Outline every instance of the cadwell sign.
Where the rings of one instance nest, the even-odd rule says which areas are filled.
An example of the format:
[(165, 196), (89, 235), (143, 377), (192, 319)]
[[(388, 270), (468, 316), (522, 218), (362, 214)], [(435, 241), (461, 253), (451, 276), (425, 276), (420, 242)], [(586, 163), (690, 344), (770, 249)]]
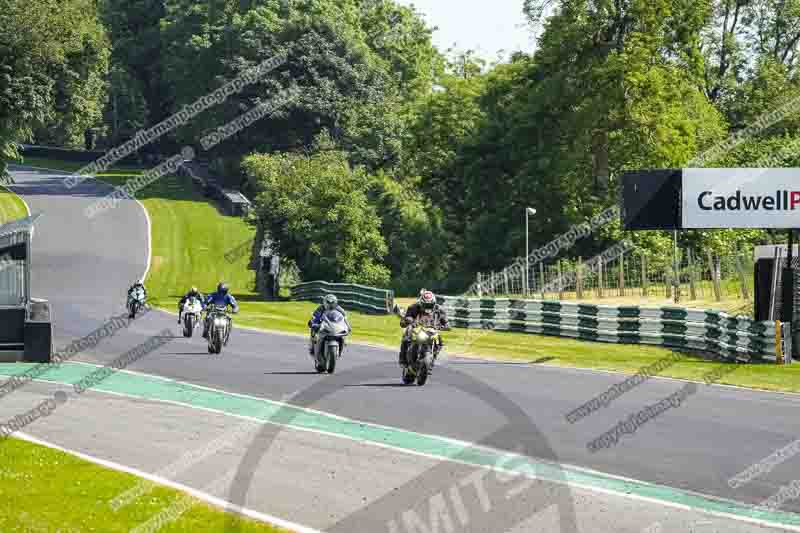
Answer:
[(787, 229), (800, 227), (800, 168), (751, 168), (707, 169), (692, 168), (683, 170), (681, 192), (682, 204), (682, 229), (749, 228)]

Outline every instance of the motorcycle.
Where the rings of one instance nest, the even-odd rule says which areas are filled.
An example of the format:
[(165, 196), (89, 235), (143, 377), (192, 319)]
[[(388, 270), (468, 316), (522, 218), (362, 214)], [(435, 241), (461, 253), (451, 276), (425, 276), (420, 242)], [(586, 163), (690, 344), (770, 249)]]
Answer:
[(402, 378), (405, 385), (411, 384), (416, 380), (418, 386), (423, 386), (427, 381), (442, 346), (439, 327), (438, 329), (433, 313), (428, 311), (412, 323), (410, 337), (411, 343), (407, 352), (408, 365), (404, 367)]
[(194, 331), (201, 322), (201, 316), (203, 308), (199, 298), (193, 297), (183, 303), (182, 315), (183, 313), (183, 336), (188, 338), (192, 337)]
[(228, 315), (226, 306), (215, 305), (210, 311), (209, 309), (207, 318), (210, 322), (208, 330), (208, 353), (220, 354), (223, 346), (227, 345), (232, 325), (232, 318)]
[(134, 319), (138, 313), (140, 313), (144, 307), (146, 299), (144, 291), (141, 287), (137, 287), (133, 292), (129, 294), (128, 301), (128, 305), (129, 315), (131, 319)]
[(334, 373), (337, 359), (341, 356), (345, 343), (345, 338), (350, 333), (349, 328), (342, 314), (338, 310), (325, 311), (322, 316), (322, 320), (314, 340), (314, 355), (311, 357), (314, 359), (317, 372), (322, 373), (327, 371), (330, 374)]

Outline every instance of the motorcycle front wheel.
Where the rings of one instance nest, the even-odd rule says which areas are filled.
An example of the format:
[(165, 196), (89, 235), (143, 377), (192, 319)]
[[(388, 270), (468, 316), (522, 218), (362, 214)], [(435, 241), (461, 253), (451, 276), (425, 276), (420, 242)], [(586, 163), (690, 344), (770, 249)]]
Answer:
[(417, 375), (417, 385), (422, 387), (426, 383), (430, 373), (431, 359), (430, 351), (426, 346), (420, 349), (419, 359), (417, 364), (418, 368)]
[(220, 354), (222, 349), (222, 337), (219, 328), (215, 327), (211, 333), (211, 340), (210, 345), (211, 353)]
[(196, 318), (192, 315), (186, 315), (184, 319), (184, 337), (190, 338), (192, 337)]
[(336, 362), (338, 355), (339, 348), (338, 344), (331, 344), (326, 347), (327, 355), (327, 371), (329, 374), (333, 374), (335, 370)]

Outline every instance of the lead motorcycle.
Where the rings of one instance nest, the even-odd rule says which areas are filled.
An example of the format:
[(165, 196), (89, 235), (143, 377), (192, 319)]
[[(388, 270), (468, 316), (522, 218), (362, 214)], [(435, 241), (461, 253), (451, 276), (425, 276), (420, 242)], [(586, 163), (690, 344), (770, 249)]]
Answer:
[(411, 324), (410, 343), (407, 353), (408, 364), (403, 370), (402, 380), (405, 385), (412, 384), (416, 380), (418, 386), (423, 386), (427, 381), (442, 346), (440, 330), (437, 326), (438, 321), (432, 311), (426, 311)]
[(129, 318), (134, 319), (137, 314), (141, 313), (146, 303), (146, 298), (144, 290), (140, 287), (136, 287), (129, 295), (127, 305), (128, 303)]
[(208, 342), (208, 353), (216, 354), (220, 354), (223, 346), (227, 345), (229, 338), (232, 325), (232, 318), (228, 315), (226, 306), (214, 305), (208, 312), (208, 320), (210, 321), (207, 338)]
[(344, 317), (338, 310), (326, 310), (321, 317), (321, 322), (314, 339), (314, 353), (313, 358), (317, 372), (322, 373), (327, 371), (330, 374), (334, 373), (338, 358), (341, 357), (345, 344), (345, 339), (350, 332)]
[(187, 338), (191, 338), (195, 329), (196, 329), (201, 322), (201, 318), (203, 307), (199, 298), (195, 297), (190, 297), (183, 305), (182, 313), (183, 315), (183, 336)]

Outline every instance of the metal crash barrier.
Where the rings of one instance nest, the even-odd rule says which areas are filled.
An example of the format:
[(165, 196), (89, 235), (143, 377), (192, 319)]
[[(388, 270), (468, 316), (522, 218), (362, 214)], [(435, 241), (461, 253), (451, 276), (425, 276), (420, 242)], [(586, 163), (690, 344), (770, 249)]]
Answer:
[(297, 284), (291, 288), (291, 300), (308, 300), (320, 303), (322, 298), (328, 294), (335, 294), (342, 308), (373, 314), (392, 314), (394, 306), (394, 291), (353, 284), (335, 283), (328, 283), (321, 280)]
[(462, 298), (436, 295), (447, 312), (454, 327), (526, 333), (562, 337), (601, 342), (627, 344), (642, 344), (709, 352), (727, 359), (744, 362), (763, 360), (783, 364), (792, 362), (790, 324), (777, 321), (756, 321), (743, 316), (733, 316), (722, 312), (674, 307), (649, 308), (636, 306), (593, 305), (568, 302), (532, 300)]

